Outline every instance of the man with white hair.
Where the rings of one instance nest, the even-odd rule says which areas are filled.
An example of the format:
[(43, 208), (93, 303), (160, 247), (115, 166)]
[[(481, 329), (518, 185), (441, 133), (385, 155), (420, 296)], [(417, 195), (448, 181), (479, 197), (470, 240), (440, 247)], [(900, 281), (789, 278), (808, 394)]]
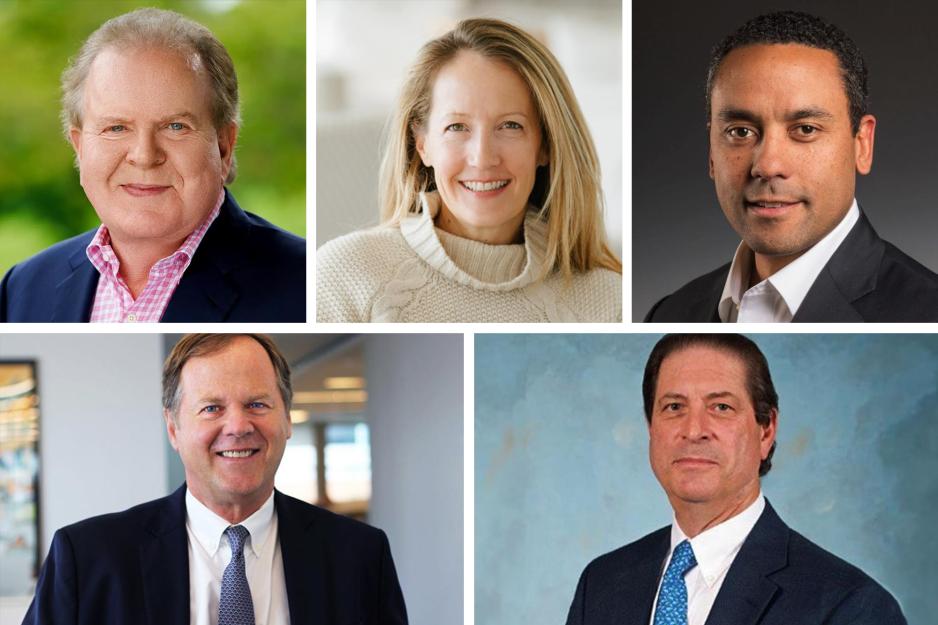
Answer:
[(238, 85), (233, 63), (226, 50), (208, 29), (178, 14), (158, 9), (140, 9), (109, 20), (89, 37), (62, 76), (64, 132), (75, 150), (81, 185), (102, 223), (99, 228), (59, 243), (10, 269), (0, 286), (0, 322), (305, 322), (305, 241), (240, 208), (224, 185), (235, 180), (234, 151), (240, 124)]

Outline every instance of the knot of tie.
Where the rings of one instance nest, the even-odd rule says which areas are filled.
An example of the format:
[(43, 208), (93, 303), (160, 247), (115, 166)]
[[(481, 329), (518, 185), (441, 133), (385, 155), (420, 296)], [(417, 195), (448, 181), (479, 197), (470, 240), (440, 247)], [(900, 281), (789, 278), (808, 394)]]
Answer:
[(226, 536), (227, 535), (233, 556), (236, 554), (243, 555), (243, 546), (246, 539), (249, 535), (249, 532), (243, 525), (229, 526), (225, 531)]
[(697, 562), (692, 547), (687, 539), (677, 545), (672, 556), (671, 565), (667, 568), (670, 573), (673, 566), (676, 573), (682, 578), (687, 571), (696, 566)]

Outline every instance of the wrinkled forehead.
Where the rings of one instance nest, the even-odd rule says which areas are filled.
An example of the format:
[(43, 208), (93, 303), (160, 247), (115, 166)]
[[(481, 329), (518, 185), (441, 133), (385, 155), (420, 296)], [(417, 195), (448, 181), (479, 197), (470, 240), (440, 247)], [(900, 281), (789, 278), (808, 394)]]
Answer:
[(95, 58), (90, 67), (82, 95), (85, 116), (100, 115), (127, 117), (138, 114), (160, 116), (182, 112), (198, 115), (209, 115), (212, 101), (210, 79), (198, 54), (171, 48), (155, 46), (124, 46), (107, 46)]

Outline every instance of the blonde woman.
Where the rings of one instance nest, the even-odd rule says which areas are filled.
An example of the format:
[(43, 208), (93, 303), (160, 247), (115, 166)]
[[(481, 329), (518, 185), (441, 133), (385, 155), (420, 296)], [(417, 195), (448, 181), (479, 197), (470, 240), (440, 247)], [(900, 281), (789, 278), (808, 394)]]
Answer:
[(317, 253), (319, 322), (611, 322), (621, 320), (621, 263), (610, 250), (604, 236), (599, 168), (595, 149), (578, 104), (562, 68), (545, 46), (517, 27), (493, 19), (470, 19), (422, 48), (404, 86), (390, 132), (381, 172), (381, 226), (328, 241)]

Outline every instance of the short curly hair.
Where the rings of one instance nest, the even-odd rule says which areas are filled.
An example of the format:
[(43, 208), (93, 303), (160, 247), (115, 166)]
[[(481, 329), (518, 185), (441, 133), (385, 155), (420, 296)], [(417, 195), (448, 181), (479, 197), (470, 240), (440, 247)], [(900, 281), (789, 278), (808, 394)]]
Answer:
[(843, 30), (813, 15), (795, 11), (781, 11), (758, 16), (748, 22), (724, 39), (712, 49), (707, 75), (706, 92), (707, 120), (711, 118), (711, 98), (714, 82), (721, 63), (732, 50), (749, 45), (768, 44), (799, 44), (832, 52), (837, 56), (849, 105), (851, 126), (854, 133), (858, 132), (860, 119), (869, 111), (868, 69), (858, 47)]

